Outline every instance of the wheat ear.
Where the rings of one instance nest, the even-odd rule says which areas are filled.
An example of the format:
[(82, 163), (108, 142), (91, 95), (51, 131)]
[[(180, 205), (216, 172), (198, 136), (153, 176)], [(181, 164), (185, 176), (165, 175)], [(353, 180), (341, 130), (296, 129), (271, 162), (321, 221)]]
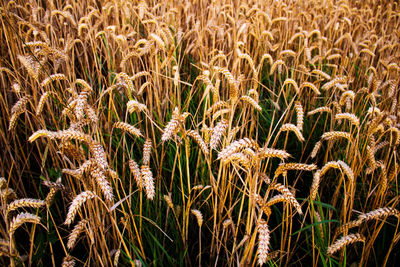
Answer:
[(74, 220), (77, 213), (80, 207), (88, 200), (96, 197), (98, 196), (94, 193), (90, 191), (85, 191), (81, 193), (74, 198), (68, 210), (67, 217), (64, 223), (65, 224), (69, 226)]
[(258, 238), (258, 247), (257, 251), (258, 259), (258, 264), (261, 265), (265, 264), (267, 260), (268, 256), (270, 241), (270, 233), (267, 222), (263, 221), (265, 220), (260, 219), (258, 222), (257, 229), (259, 237)]
[(362, 235), (358, 233), (354, 234), (350, 234), (346, 236), (344, 236), (338, 240), (335, 241), (332, 245), (328, 247), (327, 251), (328, 255), (332, 255), (344, 247), (350, 244), (352, 244), (356, 242), (365, 242), (365, 237)]

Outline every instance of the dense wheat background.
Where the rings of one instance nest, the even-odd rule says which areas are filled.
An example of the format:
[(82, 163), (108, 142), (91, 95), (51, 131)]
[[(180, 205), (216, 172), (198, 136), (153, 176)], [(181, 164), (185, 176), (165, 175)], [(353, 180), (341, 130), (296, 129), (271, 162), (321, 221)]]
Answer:
[(278, 266), (375, 266), (392, 265), (399, 260), (399, 176), (400, 114), (399, 96), (400, 54), (400, 7), (396, 1), (270, 0), (239, 1), (209, 0), (175, 1), (81, 0), (77, 1), (45, 0), (1, 0), (0, 17), (0, 185), (1, 191), (0, 264), (15, 266), (232, 266), (257, 265)]

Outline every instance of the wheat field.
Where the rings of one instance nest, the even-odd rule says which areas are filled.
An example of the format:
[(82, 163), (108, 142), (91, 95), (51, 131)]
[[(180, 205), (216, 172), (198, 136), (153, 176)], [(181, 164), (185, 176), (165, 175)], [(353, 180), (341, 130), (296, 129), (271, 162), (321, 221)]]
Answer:
[(399, 261), (399, 164), (397, 160), (400, 142), (399, 76), (400, 72), (400, 7), (397, 1), (275, 0), (226, 1), (222, 0), (164, 1), (84, 0), (1, 0), (0, 61), (0, 189), (1, 193), (0, 262), (2, 266), (375, 266), (391, 266)]

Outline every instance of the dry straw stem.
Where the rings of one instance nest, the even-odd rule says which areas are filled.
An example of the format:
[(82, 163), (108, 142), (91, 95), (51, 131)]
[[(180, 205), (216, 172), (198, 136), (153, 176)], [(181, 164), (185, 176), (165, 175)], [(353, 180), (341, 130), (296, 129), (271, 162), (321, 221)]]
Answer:
[(220, 142), (222, 136), (226, 129), (228, 125), (228, 121), (224, 119), (221, 119), (214, 128), (210, 139), (210, 148), (212, 149), (216, 149), (218, 146)]
[(150, 138), (147, 138), (144, 144), (143, 149), (143, 159), (142, 164), (145, 165), (149, 165), (150, 160), (151, 150), (152, 142)]
[(81, 193), (74, 198), (68, 210), (67, 217), (64, 223), (65, 224), (68, 226), (73, 222), (77, 213), (80, 208), (86, 201), (90, 199), (93, 199), (98, 196), (93, 192), (89, 191), (85, 191)]
[(124, 122), (116, 122), (115, 124), (114, 122), (114, 127), (125, 131), (128, 132), (134, 136), (138, 137), (142, 137), (143, 136), (140, 131), (140, 130), (135, 127), (134, 126)]
[(348, 120), (354, 125), (357, 127), (359, 127), (360, 122), (357, 116), (351, 113), (340, 113), (335, 115), (335, 120), (339, 120), (344, 119)]
[(274, 177), (278, 177), (281, 174), (285, 173), (289, 170), (293, 170), (312, 171), (318, 168), (317, 167), (315, 164), (291, 163), (281, 163), (276, 170), (275, 173)]
[(129, 162), (129, 167), (133, 175), (139, 189), (142, 190), (143, 186), (142, 182), (141, 173), (139, 166), (133, 159), (130, 159)]
[(141, 168), (141, 178), (143, 182), (144, 190), (145, 188), (146, 195), (148, 199), (153, 200), (153, 199), (155, 195), (155, 187), (154, 182), (153, 175), (148, 165), (142, 165)]
[(305, 140), (300, 130), (297, 126), (293, 124), (288, 123), (281, 126), (283, 127), (280, 128), (280, 132), (289, 131), (291, 131), (295, 133), (298, 139), (302, 142), (306, 141)]
[(242, 149), (249, 148), (251, 148), (257, 151), (259, 148), (257, 143), (253, 140), (246, 137), (245, 138), (237, 140), (233, 142), (229, 145), (223, 149), (218, 153), (218, 159), (225, 159), (229, 157), (230, 155), (239, 151)]
[(88, 220), (87, 219), (83, 219), (75, 226), (70, 235), (68, 239), (67, 246), (67, 248), (71, 250), (74, 247), (79, 236), (85, 229), (85, 227), (88, 222)]
[(260, 219), (258, 222), (257, 226), (258, 236), (259, 234), (258, 241), (258, 247), (257, 251), (258, 259), (258, 264), (261, 265), (265, 264), (268, 258), (269, 247), (270, 243), (270, 233), (267, 222), (263, 221), (265, 220)]
[(12, 202), (7, 206), (7, 213), (17, 209), (20, 208), (24, 207), (39, 208), (45, 205), (45, 203), (43, 200), (28, 198), (22, 198), (24, 199), (19, 199)]
[(199, 146), (202, 151), (206, 156), (209, 155), (209, 150), (207, 145), (203, 139), (198, 132), (193, 130), (190, 130), (186, 132), (187, 135), (193, 138), (193, 139)]
[(9, 229), (9, 234), (11, 235), (15, 234), (14, 233), (22, 224), (27, 223), (32, 223), (39, 224), (41, 218), (38, 216), (25, 212), (23, 212), (14, 217), (10, 224)]
[(288, 188), (283, 185), (279, 183), (272, 183), (274, 184), (270, 184), (269, 189), (274, 189), (282, 193), (290, 204), (296, 208), (297, 211), (301, 216), (303, 213), (300, 205), (294, 197), (293, 195)]
[(195, 209), (191, 209), (191, 213), (195, 216), (199, 227), (201, 227), (203, 223), (203, 216), (201, 212), (199, 210)]
[(332, 256), (333, 254), (341, 249), (346, 246), (350, 244), (352, 244), (356, 242), (365, 242), (365, 237), (362, 235), (358, 233), (354, 234), (350, 234), (339, 239), (335, 241), (332, 245), (327, 248), (327, 251), (328, 255)]

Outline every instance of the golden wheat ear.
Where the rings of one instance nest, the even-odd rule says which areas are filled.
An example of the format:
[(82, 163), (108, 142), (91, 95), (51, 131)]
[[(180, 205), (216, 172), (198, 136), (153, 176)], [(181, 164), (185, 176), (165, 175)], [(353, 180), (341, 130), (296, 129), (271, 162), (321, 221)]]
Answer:
[(25, 223), (29, 223), (40, 224), (40, 217), (31, 213), (23, 212), (14, 217), (10, 224), (9, 229), (9, 234), (12, 235), (13, 235), (16, 230), (23, 224)]
[(68, 226), (74, 221), (75, 217), (78, 212), (80, 208), (86, 201), (90, 199), (93, 199), (98, 196), (94, 193), (90, 191), (85, 191), (81, 193), (74, 198), (68, 210), (67, 217), (64, 223), (65, 224)]
[(352, 244), (356, 242), (365, 242), (365, 237), (362, 235), (358, 233), (354, 234), (351, 234), (344, 236), (341, 238), (335, 241), (332, 245), (327, 248), (327, 254), (331, 256), (346, 246), (350, 244)]
[(257, 251), (258, 259), (258, 263), (260, 266), (266, 263), (268, 256), (270, 241), (270, 233), (267, 222), (263, 221), (265, 220), (260, 219), (258, 222), (257, 229), (259, 237), (258, 240), (258, 247)]

